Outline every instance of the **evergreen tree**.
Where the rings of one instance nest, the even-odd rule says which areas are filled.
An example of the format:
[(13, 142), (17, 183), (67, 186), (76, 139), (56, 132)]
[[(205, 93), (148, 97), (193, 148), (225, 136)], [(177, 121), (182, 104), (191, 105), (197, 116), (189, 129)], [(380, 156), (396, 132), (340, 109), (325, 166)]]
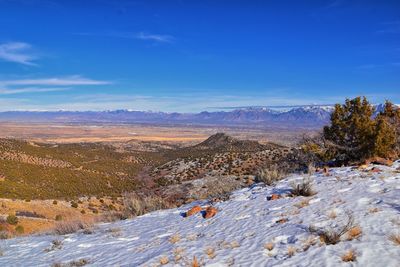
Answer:
[(388, 125), (387, 135), (394, 135), (394, 139), (393, 150), (395, 150), (398, 154), (400, 151), (400, 108), (396, 107), (394, 104), (389, 101), (386, 101), (385, 104), (383, 111), (381, 111), (377, 119), (378, 120), (380, 116), (381, 118), (386, 120), (386, 122)]
[(388, 157), (394, 152), (396, 143), (396, 134), (394, 126), (388, 122), (387, 118), (381, 115), (376, 118), (376, 125), (374, 137), (373, 139), (374, 141), (373, 155), (383, 157)]
[(346, 100), (344, 105), (337, 104), (331, 116), (331, 125), (324, 127), (323, 135), (325, 139), (333, 143), (341, 157), (347, 160), (350, 160), (364, 158), (371, 156), (374, 145), (373, 141), (374, 137), (375, 124), (372, 116), (374, 112), (374, 108), (369, 103), (365, 97), (358, 97), (352, 100), (346, 99)]

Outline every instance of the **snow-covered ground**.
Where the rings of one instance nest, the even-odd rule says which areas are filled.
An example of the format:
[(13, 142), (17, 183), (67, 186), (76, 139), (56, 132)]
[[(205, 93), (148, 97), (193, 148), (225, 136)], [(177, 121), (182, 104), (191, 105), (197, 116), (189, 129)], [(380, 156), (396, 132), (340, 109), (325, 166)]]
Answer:
[[(258, 185), (234, 192), (230, 200), (215, 205), (219, 211), (215, 217), (206, 220), (199, 214), (185, 218), (179, 215), (197, 203), (174, 209), (155, 212), (134, 219), (98, 225), (91, 234), (78, 233), (64, 236), (45, 235), (4, 240), (0, 240), (0, 266), (50, 266), (56, 263), (69, 263), (73, 261), (88, 261), (90, 266), (156, 266), (166, 262), (165, 266), (186, 266), (192, 262), (194, 255), (201, 265), (213, 266), (400, 266), (400, 247), (388, 238), (392, 234), (400, 234), (400, 161), (391, 167), (377, 166), (382, 172), (371, 172), (372, 164), (365, 170), (352, 169), (351, 167), (331, 169), (328, 176), (320, 172), (311, 176), (316, 194), (308, 199), (304, 197), (290, 197), (273, 200), (266, 200), (270, 194), (288, 192), (291, 181), (300, 182), (304, 176), (293, 175), (281, 181), (275, 186), (265, 186)], [(352, 212), (356, 224), (363, 230), (360, 236), (348, 241), (348, 235), (342, 236), (342, 241), (334, 245), (324, 245), (317, 236), (308, 230), (311, 225), (319, 229), (338, 228), (346, 222), (347, 212)], [(342, 255), (352, 249), (356, 256), (356, 262), (342, 262)], [(287, 221), (283, 223), (276, 222), (284, 217)], [(62, 241), (53, 247), (53, 240)]]

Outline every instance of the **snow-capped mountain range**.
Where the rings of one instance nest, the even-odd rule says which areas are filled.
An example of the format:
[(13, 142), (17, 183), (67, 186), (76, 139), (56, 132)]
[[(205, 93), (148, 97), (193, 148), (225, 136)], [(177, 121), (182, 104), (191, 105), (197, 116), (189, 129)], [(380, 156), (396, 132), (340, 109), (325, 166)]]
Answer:
[[(127, 123), (174, 124), (203, 125), (245, 126), (266, 127), (297, 127), (318, 128), (328, 123), (333, 106), (302, 106), (285, 109), (274, 109), (263, 107), (254, 107), (242, 108), (229, 111), (215, 111), (213, 112), (205, 111), (198, 113), (157, 112), (147, 111), (120, 110), (104, 111), (14, 111), (0, 112), (0, 121), (25, 122), (41, 122), (74, 123)], [(382, 110), (382, 105), (377, 105), (377, 111)]]

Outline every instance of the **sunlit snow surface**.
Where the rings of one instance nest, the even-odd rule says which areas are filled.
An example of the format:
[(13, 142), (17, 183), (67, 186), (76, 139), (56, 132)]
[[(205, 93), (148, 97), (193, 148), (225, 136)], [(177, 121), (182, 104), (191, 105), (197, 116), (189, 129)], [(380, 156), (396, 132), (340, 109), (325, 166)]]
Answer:
[[(158, 266), (163, 255), (169, 262), (164, 266), (187, 266), (195, 256), (200, 263), (207, 266), (385, 266), (400, 266), (400, 247), (389, 240), (389, 235), (400, 233), (400, 170), (400, 162), (396, 162), (392, 167), (376, 166), (384, 172), (374, 173), (350, 168), (351, 167), (330, 169), (330, 177), (320, 173), (312, 176), (317, 194), (309, 198), (309, 205), (301, 208), (296, 207), (305, 197), (287, 198), (268, 201), (267, 196), (289, 190), (291, 181), (299, 182), (303, 177), (299, 175), (293, 175), (283, 180), (273, 187), (258, 185), (234, 192), (230, 200), (215, 205), (220, 210), (215, 217), (205, 220), (199, 214), (186, 218), (179, 214), (185, 211), (196, 203), (176, 209), (154, 212), (134, 219), (99, 225), (95, 227), (92, 234), (79, 233), (63, 236), (46, 235), (5, 240), (0, 240), (0, 250), (4, 253), (0, 258), (0, 266), (50, 266), (56, 263), (65, 263), (85, 259), (89, 261), (88, 266)], [(346, 211), (352, 211), (356, 222), (362, 229), (361, 237), (349, 241), (343, 235), (343, 241), (335, 245), (324, 245), (308, 230), (310, 225), (320, 228), (336, 227), (342, 225), (346, 220)], [(342, 261), (341, 256), (351, 248), (356, 252), (356, 262), (347, 263)], [(55, 239), (62, 241), (62, 248), (48, 251)], [(274, 248), (270, 251), (264, 248), (264, 243), (274, 243)], [(316, 244), (304, 249), (308, 240), (316, 239)], [(215, 252), (211, 258), (206, 254), (207, 249)], [(179, 236), (174, 243), (170, 241), (172, 236)], [(276, 223), (283, 218), (288, 219), (286, 223)], [(288, 250), (295, 250), (294, 255), (288, 256)], [(337, 214), (337, 218), (331, 218), (333, 213)]]

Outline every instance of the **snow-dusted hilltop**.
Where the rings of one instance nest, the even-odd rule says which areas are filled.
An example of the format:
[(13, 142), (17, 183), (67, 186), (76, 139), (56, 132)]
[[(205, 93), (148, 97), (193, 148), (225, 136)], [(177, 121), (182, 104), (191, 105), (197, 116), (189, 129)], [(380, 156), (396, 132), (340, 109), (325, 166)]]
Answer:
[[(181, 215), (195, 205), (208, 206), (207, 201), (189, 204), (180, 208), (155, 212), (129, 220), (99, 225), (90, 231), (62, 236), (46, 235), (5, 240), (0, 240), (0, 266), (81, 266), (85, 264), (92, 266), (192, 266), (194, 261), (200, 265), (211, 266), (380, 266), (390, 267), (400, 266), (400, 160), (390, 167), (369, 165), (364, 168), (354, 168), (350, 167), (331, 169), (327, 173), (321, 172), (311, 176), (305, 175), (293, 175), (279, 182), (274, 186), (266, 186), (258, 185), (234, 192), (228, 201), (214, 204), (219, 212), (213, 217), (205, 220), (199, 213), (185, 218)], [(309, 197), (299, 196), (290, 196), (292, 185), (302, 183), (304, 178), (311, 179), (315, 194)]]

